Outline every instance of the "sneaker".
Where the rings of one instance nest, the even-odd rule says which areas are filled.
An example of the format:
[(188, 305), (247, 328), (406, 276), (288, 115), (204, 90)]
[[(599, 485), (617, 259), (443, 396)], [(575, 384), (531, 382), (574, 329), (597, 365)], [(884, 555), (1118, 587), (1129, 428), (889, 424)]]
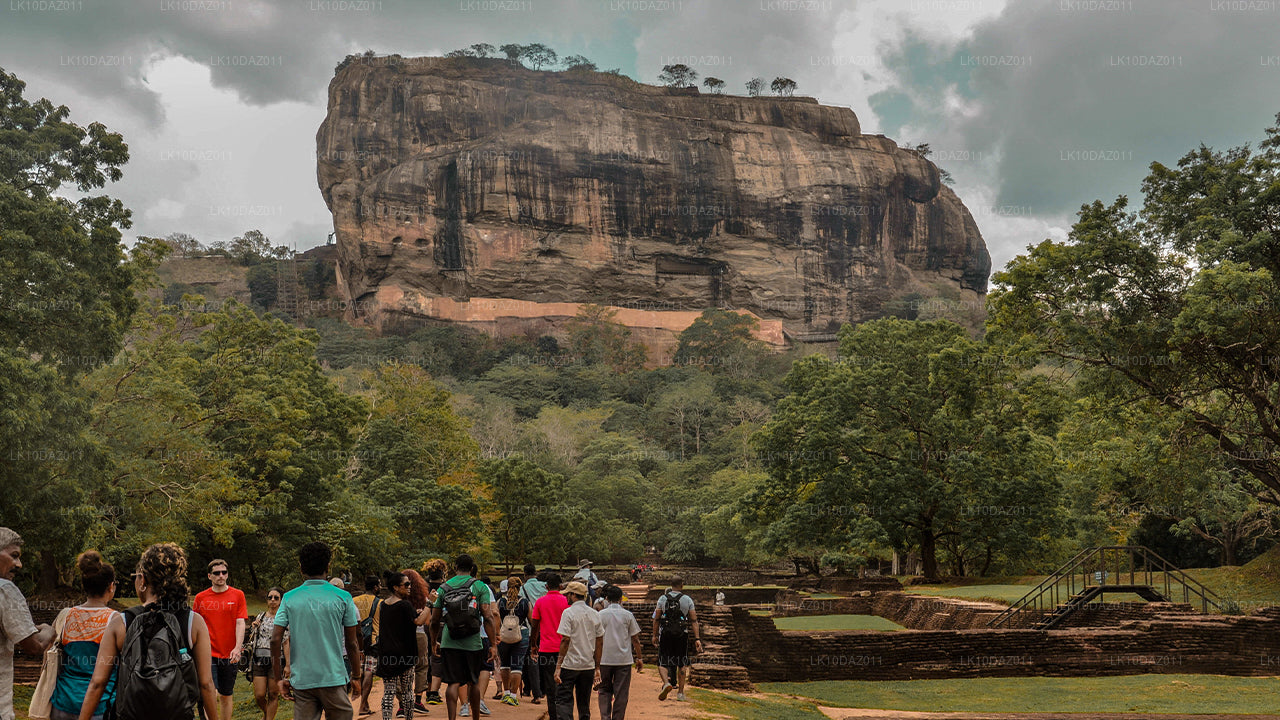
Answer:
[(458, 717), (470, 717), (470, 712), (469, 703), (467, 703), (462, 705), (458, 713)]
[(423, 704), (420, 700), (415, 700), (414, 706), (415, 712), (419, 712), (426, 713), (430, 711)]
[(682, 702), (688, 701), (684, 692), (678, 692), (676, 700)]
[(508, 693), (502, 698), (501, 702), (508, 705), (513, 706), (519, 706), (519, 700), (514, 694)]
[(659, 701), (664, 701), (668, 696), (673, 687), (670, 683), (664, 683), (658, 697)]
[(481, 715), (486, 715), (486, 716), (491, 714), (491, 712), (482, 699), (479, 704), (479, 711)]
[(442, 699), (440, 693), (437, 691), (428, 691), (427, 695), (426, 704), (431, 705), (437, 705), (442, 704)]

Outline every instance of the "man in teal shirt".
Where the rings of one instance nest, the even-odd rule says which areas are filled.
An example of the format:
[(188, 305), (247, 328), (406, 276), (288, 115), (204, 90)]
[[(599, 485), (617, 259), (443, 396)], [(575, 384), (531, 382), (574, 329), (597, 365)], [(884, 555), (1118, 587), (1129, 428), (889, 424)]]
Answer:
[[(326, 580), (332, 551), (323, 542), (310, 542), (299, 549), (300, 571), (306, 579), (301, 586), (284, 594), (276, 614), (271, 646), (273, 667), (280, 695), (295, 701), (294, 720), (319, 720), (322, 715), (329, 720), (351, 720), (354, 711), (346, 691), (350, 671), (343, 657), (343, 645), (352, 661), (351, 667), (362, 668), (362, 659), (357, 635), (358, 613), (350, 594), (332, 585)], [(284, 632), (291, 628), (291, 655), (290, 676), (286, 679), (282, 672), (282, 649)], [(360, 679), (358, 675), (351, 680), (358, 696)]]
[[(479, 623), (486, 623), (488, 638), (498, 638), (498, 623), (491, 590), (483, 583), (471, 577), (470, 573), (475, 566), (473, 559), (467, 553), (457, 556), (454, 565), (455, 575), (440, 586), (431, 617), (431, 638), (440, 638), (438, 655), (441, 659), (443, 682), (447, 683), (446, 702), (449, 720), (455, 720), (460, 685), (469, 685), (468, 699), (470, 707), (478, 710), (481, 706), (481, 694), (479, 686), (479, 676), (485, 660)], [(468, 612), (474, 612), (478, 620), (474, 631), (460, 637), (454, 637), (448, 625), (457, 623), (458, 617), (442, 623), (447, 614), (446, 599), (451, 590), (468, 586), (471, 594)], [(501, 665), (495, 642), (489, 647), (489, 660), (496, 667)]]

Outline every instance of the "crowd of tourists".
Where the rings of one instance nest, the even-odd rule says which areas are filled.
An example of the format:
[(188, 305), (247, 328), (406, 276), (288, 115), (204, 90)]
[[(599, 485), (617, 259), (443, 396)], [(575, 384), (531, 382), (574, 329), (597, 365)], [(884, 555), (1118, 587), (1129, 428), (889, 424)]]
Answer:
[[(25, 598), (12, 580), (21, 563), (23, 540), (16, 532), (0, 526), (0, 720), (13, 720), (13, 650), (44, 657), (44, 667), (28, 716), (53, 720), (144, 720), (200, 717), (231, 720), (236, 677), (244, 673), (265, 720), (274, 720), (282, 697), (294, 702), (293, 718), (344, 720), (373, 713), (369, 700), (375, 677), (382, 680), (381, 716), (385, 720), (430, 712), (429, 706), (443, 704), (449, 718), (491, 715), (486, 699), (510, 706), (545, 703), (550, 720), (590, 719), (593, 693), (602, 720), (625, 720), (632, 672), (643, 669), (639, 622), (625, 606), (622, 587), (601, 581), (586, 559), (566, 583), (558, 571), (525, 565), (522, 572), (491, 583), (468, 554), (364, 579), (364, 592), (353, 597), (342, 578), (328, 578), (332, 551), (322, 542), (305, 543), (297, 552), (302, 583), (288, 591), (274, 586), (266, 593), (267, 609), (250, 619), (244, 593), (231, 585), (230, 563), (217, 558), (206, 565), (210, 587), (190, 598), (187, 554), (174, 543), (153, 544), (144, 551), (131, 578), (140, 603), (119, 613), (111, 607), (118, 585), (115, 570), (93, 549), (76, 560), (86, 601), (62, 610), (52, 624), (35, 625)], [(690, 650), (703, 651), (694, 603), (677, 577), (652, 612), (652, 640), (657, 646), (662, 701), (674, 690), (683, 702), (690, 671)]]

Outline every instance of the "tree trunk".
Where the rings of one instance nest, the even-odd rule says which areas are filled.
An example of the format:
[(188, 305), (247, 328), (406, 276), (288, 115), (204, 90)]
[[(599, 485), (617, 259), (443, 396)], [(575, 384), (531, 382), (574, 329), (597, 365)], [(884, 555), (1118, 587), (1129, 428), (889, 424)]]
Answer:
[(38, 581), (37, 590), (40, 593), (49, 593), (55, 590), (59, 584), (59, 571), (55, 557), (52, 551), (46, 548), (42, 548), (40, 552), (41, 570)]
[(1227, 566), (1233, 566), (1237, 565), (1237, 539), (1233, 533), (1225, 533), (1222, 539), (1223, 553), (1223, 564)]
[(253, 563), (249, 563), (248, 565), (252, 586), (255, 592), (260, 591), (260, 582), (258, 576), (257, 577), (255, 567)]
[(984, 577), (988, 576), (992, 560), (992, 549), (989, 544), (986, 549), (985, 559), (980, 575)]
[(935, 581), (939, 580), (938, 566), (936, 552), (936, 535), (933, 530), (931, 520), (924, 520), (921, 527), (920, 534), (922, 573), (926, 580)]

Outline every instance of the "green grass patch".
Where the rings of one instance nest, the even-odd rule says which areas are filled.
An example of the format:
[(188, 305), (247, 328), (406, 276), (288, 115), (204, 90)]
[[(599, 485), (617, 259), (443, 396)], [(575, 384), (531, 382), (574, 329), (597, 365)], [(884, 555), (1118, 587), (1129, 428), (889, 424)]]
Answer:
[(914, 586), (903, 589), (906, 593), (963, 599), (977, 601), (991, 601), (1011, 604), (1025, 595), (1031, 589), (1024, 585), (1002, 584), (981, 584), (962, 586)]
[(695, 689), (691, 689), (690, 695), (698, 711), (712, 713), (717, 717), (727, 716), (739, 720), (827, 720), (826, 716), (810, 703), (794, 699), (747, 697), (731, 694)]
[(774, 619), (775, 626), (780, 630), (820, 631), (825, 630), (852, 630), (893, 631), (904, 630), (904, 627), (885, 618), (873, 615), (863, 615), (850, 614), (846, 615), (819, 615), (813, 616), (779, 617)]
[(1041, 712), (1108, 713), (1265, 714), (1274, 712), (1280, 678), (1234, 677), (1211, 675), (1172, 675), (1156, 674), (1120, 677), (1086, 678), (982, 678), (908, 681), (827, 681), (804, 683), (762, 683), (757, 686), (764, 692), (808, 698), (826, 706), (868, 708), (905, 711), (1017, 713)]
[(766, 617), (771, 615), (771, 611), (763, 609), (749, 609), (750, 615), (760, 617)]
[[(252, 686), (242, 675), (237, 678), (234, 695), (234, 705), (233, 720), (261, 720), (262, 714), (254, 699)], [(34, 687), (18, 685), (14, 687), (16, 717), (20, 720), (28, 720), (27, 712)], [(276, 716), (277, 720), (293, 720), (293, 703), (288, 701), (282, 701)]]

